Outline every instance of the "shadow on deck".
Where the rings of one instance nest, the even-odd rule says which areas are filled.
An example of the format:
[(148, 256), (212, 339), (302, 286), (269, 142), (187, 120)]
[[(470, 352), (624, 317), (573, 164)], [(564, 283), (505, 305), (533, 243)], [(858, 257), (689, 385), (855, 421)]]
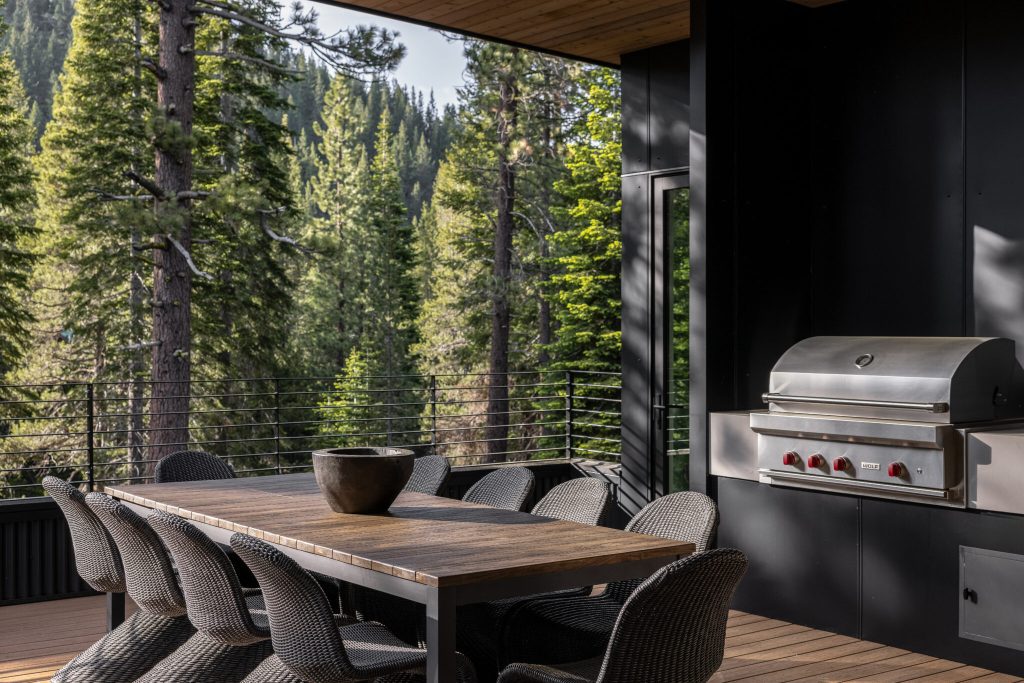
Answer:
[[(912, 681), (919, 683), (951, 683), (965, 681), (980, 683), (1013, 683), (1022, 679), (844, 636), (833, 634), (758, 616), (734, 611), (730, 616), (724, 665), (712, 680), (716, 682), (743, 681), (750, 683), (840, 682), (885, 683)], [(0, 608), (0, 683), (29, 683), (46, 680), (66, 662), (97, 640), (104, 631), (105, 605), (103, 596), (97, 596)]]

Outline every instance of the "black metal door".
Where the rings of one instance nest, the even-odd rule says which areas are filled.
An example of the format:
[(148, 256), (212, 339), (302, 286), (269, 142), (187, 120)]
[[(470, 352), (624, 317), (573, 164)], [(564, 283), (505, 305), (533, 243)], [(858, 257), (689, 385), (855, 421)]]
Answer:
[(655, 497), (688, 488), (689, 424), (689, 194), (689, 174), (684, 172), (657, 176), (652, 179), (651, 302), (651, 449), (651, 491)]

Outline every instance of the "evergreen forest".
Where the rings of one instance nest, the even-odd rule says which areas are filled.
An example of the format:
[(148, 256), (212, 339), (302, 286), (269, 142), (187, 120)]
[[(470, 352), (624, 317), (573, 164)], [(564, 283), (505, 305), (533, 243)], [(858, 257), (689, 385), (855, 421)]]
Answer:
[[(478, 40), (462, 39), (466, 66), (456, 105), (438, 106), (432, 94), (398, 84), (390, 74), (406, 55), (399, 35), (371, 26), (353, 26), (334, 36), (321, 31), (314, 5), (281, 6), (274, 0), (8, 0), (0, 12), (0, 397), (1, 485), (30, 487), (40, 472), (83, 478), (79, 420), (90, 419), (96, 435), (88, 450), (111, 478), (145, 476), (156, 459), (191, 444), (225, 455), (254, 455), (235, 469), (299, 466), (317, 444), (425, 444), (446, 433), (453, 445), (473, 431), (478, 450), (450, 448), (447, 454), (485, 462), (560, 452), (565, 436), (544, 417), (563, 411), (566, 373), (587, 373), (595, 395), (613, 395), (620, 362), (620, 97), (617, 71)], [(457, 422), (471, 405), (474, 418)]]

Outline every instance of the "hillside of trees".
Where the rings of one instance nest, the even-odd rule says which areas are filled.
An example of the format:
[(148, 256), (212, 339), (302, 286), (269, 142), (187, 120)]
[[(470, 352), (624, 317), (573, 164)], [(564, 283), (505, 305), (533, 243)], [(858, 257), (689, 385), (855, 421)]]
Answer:
[[(237, 378), (329, 378), (328, 387), (369, 390), (366, 378), (389, 376), (386, 392), (410, 391), (422, 403), (419, 375), (474, 376), (490, 460), (509, 452), (509, 375), (520, 371), (617, 370), (619, 366), (620, 172), (619, 82), (616, 71), (471, 39), (462, 42), (467, 64), (457, 106), (437, 107), (432, 94), (397, 85), (387, 74), (405, 55), (399, 37), (378, 29), (356, 26), (337, 36), (323, 35), (311, 8), (282, 9), (272, 0), (143, 3), (138, 0), (7, 0), (0, 37), (0, 369), (8, 399), (63, 400), (76, 395), (73, 383), (96, 383), (97, 400), (122, 401), (111, 429), (131, 434), (121, 458), (141, 463), (175, 450), (195, 436), (188, 416), (195, 383)], [(24, 466), (56, 462), (43, 452), (63, 442), (52, 438), (18, 444)], [(352, 411), (326, 392), (319, 412), (341, 430)], [(0, 435), (22, 429), (20, 421), (0, 415)], [(43, 427), (24, 418), (25, 430)]]

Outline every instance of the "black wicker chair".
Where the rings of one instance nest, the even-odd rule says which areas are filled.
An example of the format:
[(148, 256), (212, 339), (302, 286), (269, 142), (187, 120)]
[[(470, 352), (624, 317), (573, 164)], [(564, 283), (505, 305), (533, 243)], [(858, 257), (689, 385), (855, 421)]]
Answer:
[[(499, 642), (498, 663), (503, 665), (513, 661), (552, 664), (589, 659), (598, 655), (606, 646), (621, 608), (641, 580), (612, 582), (601, 595), (574, 596), (535, 600), (522, 603), (505, 613), (499, 626)], [(706, 551), (717, 527), (718, 516), (715, 502), (700, 492), (681, 492), (662, 497), (643, 508), (627, 525), (626, 530), (694, 543), (698, 554)]]
[(413, 473), (404, 488), (405, 491), (421, 493), (431, 495), (438, 495), (448, 478), (451, 468), (447, 458), (437, 455), (427, 455), (415, 459)]
[(533, 473), (527, 467), (518, 466), (514, 467), (502, 467), (488, 474), (471, 486), (461, 500), (467, 502), (476, 503), (507, 510), (520, 511), (523, 505), (533, 490), (535, 482)]
[[(247, 679), (247, 683), (256, 683), (279, 676), (284, 669), (307, 683), (351, 683), (406, 673), (421, 673), (426, 662), (426, 651), (404, 644), (382, 625), (374, 622), (364, 622), (339, 626), (322, 589), (312, 577), (292, 560), (270, 545), (245, 534), (233, 534), (230, 546), (249, 566), (259, 581), (263, 591), (275, 654), (269, 658)], [(475, 677), (468, 661), (460, 656), (457, 683), (473, 683)]]
[(139, 608), (128, 619), (58, 671), (52, 679), (55, 683), (115, 683), (135, 681), (188, 640), (196, 632), (187, 618), (185, 605), (168, 557), (158, 538), (145, 521), (125, 506), (100, 493), (91, 493), (84, 497), (89, 509), (103, 525), (116, 545), (124, 567), (126, 591)]
[[(517, 597), (460, 607), (458, 614), (458, 643), (461, 650), (471, 658), (481, 680), (493, 680), (498, 674), (498, 644), (496, 636), (500, 625), (505, 615), (526, 602), (541, 599), (552, 599), (573, 596), (588, 596), (592, 590), (588, 587), (523, 597)], [(531, 514), (594, 526), (607, 523), (613, 506), (613, 499), (608, 485), (601, 480), (584, 477), (564, 482), (551, 489), (534, 507)]]
[(157, 510), (148, 519), (150, 525), (168, 548), (177, 568), (189, 618), (198, 631), (188, 642), (139, 679), (139, 683), (191, 683), (195, 681), (241, 681), (272, 654), (269, 626), (261, 593), (258, 589), (243, 589), (226, 553), (204, 533), (182, 518)]
[(531, 514), (593, 526), (606, 525), (612, 510), (613, 501), (609, 487), (605, 482), (594, 478), (583, 477), (564, 482), (551, 489), (531, 510)]
[(720, 668), (723, 659), (729, 604), (736, 587), (746, 570), (747, 560), (739, 550), (719, 549), (685, 558), (663, 568), (641, 584), (626, 600), (614, 625), (604, 656), (557, 668), (532, 664), (511, 664), (500, 674), (499, 683), (629, 683), (643, 681), (666, 683), (705, 683)]
[(120, 555), (112, 538), (102, 523), (86, 503), (85, 496), (79, 489), (56, 477), (48, 476), (41, 481), (44, 489), (59, 506), (66, 519), (70, 532), (78, 574), (95, 591), (107, 593), (124, 593), (126, 589), (125, 575)]
[(227, 462), (206, 451), (192, 450), (186, 450), (173, 453), (159, 460), (155, 466), (154, 475), (155, 483), (195, 481), (227, 479), (235, 478), (235, 472)]

